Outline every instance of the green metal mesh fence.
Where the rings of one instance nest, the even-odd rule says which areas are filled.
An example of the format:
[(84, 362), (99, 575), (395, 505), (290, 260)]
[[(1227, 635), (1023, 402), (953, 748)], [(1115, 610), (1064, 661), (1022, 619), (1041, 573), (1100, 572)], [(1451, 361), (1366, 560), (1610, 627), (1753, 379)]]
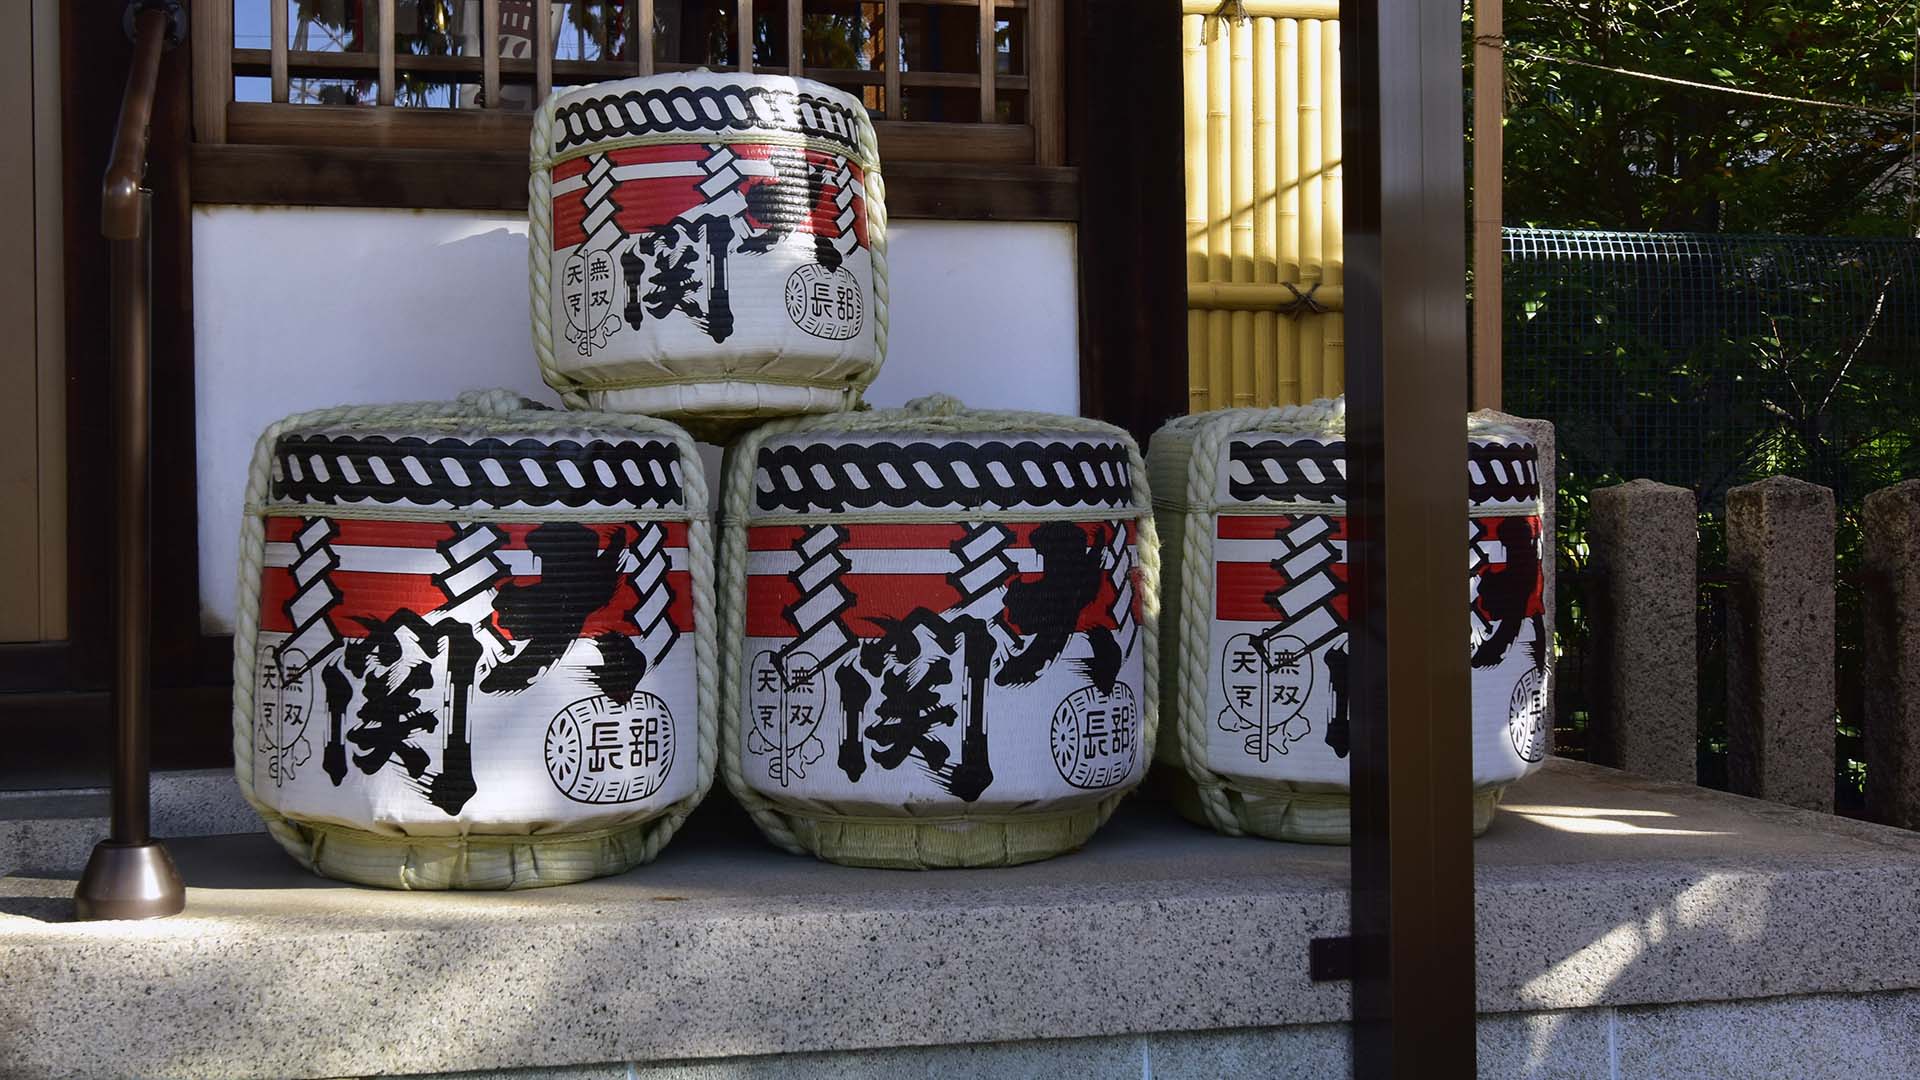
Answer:
[[(1505, 231), (1504, 406), (1513, 412), (1555, 422), (1560, 458), (1561, 665), (1557, 698), (1562, 750), (1581, 754), (1586, 721), (1601, 701), (1605, 666), (1589, 653), (1593, 627), (1584, 600), (1588, 492), (1596, 487), (1640, 476), (1694, 489), (1702, 509), (1700, 566), (1705, 572), (1725, 563), (1720, 515), (1728, 488), (1770, 475), (1789, 474), (1834, 488), (1840, 514), (1837, 539), (1837, 805), (1857, 813), (1866, 782), (1860, 758), (1859, 502), (1869, 492), (1920, 472), (1920, 240), (1583, 232), (1510, 228)], [(1725, 589), (1702, 587), (1700, 602), (1700, 780), (1717, 787), (1725, 784)]]
[(1920, 474), (1920, 447), (1913, 436), (1920, 413), (1920, 242), (1906, 240), (1587, 232), (1511, 229), (1505, 231), (1505, 402), (1507, 410), (1557, 423), (1562, 469), (1576, 488), (1641, 476), (1695, 489), (1705, 510), (1717, 509), (1729, 487), (1766, 475), (1789, 474), (1832, 487), (1844, 507), (1885, 483)]

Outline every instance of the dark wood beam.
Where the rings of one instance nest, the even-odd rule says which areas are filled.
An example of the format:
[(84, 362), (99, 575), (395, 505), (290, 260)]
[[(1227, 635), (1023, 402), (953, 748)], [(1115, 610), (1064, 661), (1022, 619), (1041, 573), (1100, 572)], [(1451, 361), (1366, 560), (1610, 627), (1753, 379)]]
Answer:
[[(400, 148), (275, 145), (197, 144), (191, 150), (192, 193), (196, 202), (209, 203), (525, 211), (527, 203), (527, 155), (524, 150), (464, 151)], [(1072, 168), (993, 164), (940, 164), (906, 161), (885, 166), (889, 214), (896, 219), (1075, 221), (1079, 213), (1077, 172)]]
[(1353, 820), (1354, 1048), (1356, 1077), (1472, 1076), (1475, 1062), (1475, 987), (1469, 678), (1463, 639), (1467, 395), (1461, 33), (1459, 6), (1407, 0), (1343, 0), (1341, 7), (1345, 173), (1347, 390)]
[(1079, 265), (1081, 412), (1128, 428), (1142, 444), (1167, 419), (1186, 410), (1183, 124), (1179, 4), (1124, 0), (1080, 0), (1068, 9), (1065, 76), (1070, 160), (1080, 165)]

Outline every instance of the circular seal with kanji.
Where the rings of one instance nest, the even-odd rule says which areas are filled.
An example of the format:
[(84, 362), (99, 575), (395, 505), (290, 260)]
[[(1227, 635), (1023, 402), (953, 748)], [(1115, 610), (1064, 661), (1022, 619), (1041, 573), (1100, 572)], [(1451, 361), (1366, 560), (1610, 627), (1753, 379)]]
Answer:
[(790, 273), (784, 288), (784, 301), (787, 313), (795, 325), (810, 335), (827, 340), (845, 340), (853, 337), (861, 330), (864, 304), (861, 285), (845, 266), (830, 269), (818, 263), (806, 263)]
[(1551, 732), (1546, 720), (1545, 682), (1539, 669), (1529, 665), (1516, 681), (1510, 699), (1508, 733), (1516, 753), (1526, 762), (1538, 762), (1546, 756)]
[(1061, 777), (1073, 787), (1095, 789), (1121, 784), (1132, 773), (1139, 742), (1139, 715), (1132, 687), (1118, 682), (1106, 693), (1090, 683), (1064, 697), (1053, 713), (1050, 734), (1051, 755)]
[(573, 801), (585, 803), (623, 803), (644, 799), (660, 789), (672, 765), (675, 746), (672, 714), (662, 699), (650, 693), (636, 692), (626, 703), (602, 695), (581, 699), (560, 710), (549, 723), (544, 742), (545, 763), (556, 789)]

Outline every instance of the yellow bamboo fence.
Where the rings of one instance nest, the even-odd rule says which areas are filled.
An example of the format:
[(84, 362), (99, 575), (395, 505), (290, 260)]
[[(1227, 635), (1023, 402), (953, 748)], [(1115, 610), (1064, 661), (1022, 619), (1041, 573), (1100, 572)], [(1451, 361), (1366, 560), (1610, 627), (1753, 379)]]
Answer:
[(1183, 0), (1190, 410), (1299, 403), (1341, 392), (1344, 384), (1343, 269), (1338, 0)]

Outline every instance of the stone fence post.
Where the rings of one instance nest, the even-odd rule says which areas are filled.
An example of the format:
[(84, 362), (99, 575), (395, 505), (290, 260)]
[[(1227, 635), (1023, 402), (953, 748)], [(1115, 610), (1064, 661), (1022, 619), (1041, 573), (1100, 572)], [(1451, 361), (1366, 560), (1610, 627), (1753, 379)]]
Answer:
[(1867, 774), (1868, 811), (1875, 820), (1909, 829), (1920, 829), (1920, 480), (1911, 480), (1870, 493), (1863, 505), (1865, 567), (1872, 576), (1865, 591), (1867, 606), (1864, 665), (1865, 715), (1863, 719)]
[(1835, 560), (1835, 500), (1831, 489), (1786, 477), (1774, 477), (1729, 491), (1726, 518), (1729, 569), (1743, 576), (1728, 617), (1728, 720), (1730, 785), (1735, 792), (1823, 812), (1833, 810), (1835, 737)]
[(1651, 777), (1688, 783), (1696, 781), (1697, 741), (1697, 506), (1693, 491), (1642, 479), (1593, 491), (1591, 498), (1591, 525), (1588, 537), (1594, 568), (1605, 575), (1606, 651), (1600, 658), (1610, 687), (1608, 716), (1594, 716), (1591, 760)]

